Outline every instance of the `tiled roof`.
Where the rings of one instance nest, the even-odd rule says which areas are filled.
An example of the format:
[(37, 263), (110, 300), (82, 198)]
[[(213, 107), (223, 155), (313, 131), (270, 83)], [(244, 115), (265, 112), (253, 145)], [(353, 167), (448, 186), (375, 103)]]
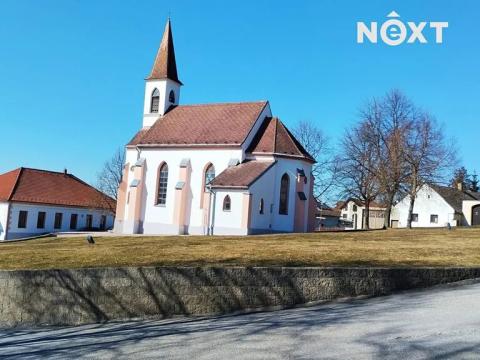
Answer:
[(171, 28), (170, 19), (168, 19), (162, 39), (159, 49), (157, 53), (153, 67), (150, 74), (147, 78), (147, 80), (158, 79), (165, 79), (167, 78), (175, 81), (181, 84), (180, 80), (178, 78), (173, 41), (173, 38)]
[[(114, 211), (115, 207), (115, 201), (86, 183), (74, 176), (70, 174), (26, 168), (20, 168), (0, 176), (0, 200), (5, 201), (12, 201), (56, 205), (81, 207), (103, 209)], [(12, 189), (9, 195), (7, 189)], [(13, 174), (17, 174), (16, 178)]]
[(313, 157), (309, 154), (295, 138), (278, 118), (274, 117), (272, 118), (266, 118), (264, 122), (253, 140), (247, 151), (253, 154), (274, 154), (279, 155), (299, 157), (310, 161), (314, 161)]
[(212, 188), (217, 188), (221, 187), (228, 188), (248, 188), (252, 184), (272, 166), (275, 164), (275, 161), (247, 161), (235, 166), (229, 167), (222, 172), (211, 182)]
[(462, 205), (464, 200), (480, 200), (480, 193), (459, 190), (455, 188), (443, 186), (435, 185), (429, 185), (458, 213), (463, 213)]
[(191, 105), (180, 105), (174, 107), (156, 121), (152, 127), (136, 135), (128, 145), (149, 145), (170, 146), (193, 145), (232, 145), (239, 146), (244, 142), (256, 121), (267, 104), (266, 100), (258, 102)]
[(7, 201), (10, 197), (12, 194), (14, 189), (17, 182), (18, 177), (20, 173), (20, 168), (8, 172), (0, 175), (0, 201)]

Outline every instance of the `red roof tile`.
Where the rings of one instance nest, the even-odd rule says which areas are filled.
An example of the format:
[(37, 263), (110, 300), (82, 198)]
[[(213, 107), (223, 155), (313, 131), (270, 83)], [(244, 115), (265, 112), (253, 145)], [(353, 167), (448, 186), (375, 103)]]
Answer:
[[(115, 207), (115, 201), (111, 198), (74, 176), (70, 174), (26, 168), (20, 168), (0, 176), (0, 189), (7, 189), (12, 187), (12, 182), (14, 188), (8, 197), (5, 197), (6, 191), (0, 190), (0, 199), (4, 201), (12, 201), (56, 205), (82, 207), (104, 209), (114, 211)], [(14, 182), (12, 180), (14, 171), (18, 174)]]
[(8, 200), (12, 194), (13, 191), (18, 177), (20, 173), (20, 168), (8, 172), (0, 175), (0, 201), (8, 201)]
[(310, 161), (315, 161), (312, 157), (295, 138), (278, 118), (266, 118), (265, 120), (251, 144), (247, 150), (247, 152), (260, 154), (272, 154), (288, 156), (300, 157)]
[(196, 145), (231, 145), (240, 146), (245, 140), (254, 124), (267, 104), (267, 101), (255, 102), (214, 104), (192, 105), (180, 105), (174, 107), (156, 121), (153, 126), (148, 129), (142, 134), (137, 134), (128, 145), (158, 145), (163, 146)]
[(147, 80), (158, 79), (165, 79), (167, 78), (175, 81), (181, 84), (180, 80), (178, 78), (173, 41), (173, 38), (171, 28), (170, 19), (168, 19), (159, 49), (157, 53), (153, 67), (150, 74), (147, 78)]
[(211, 183), (212, 188), (219, 188), (223, 187), (228, 188), (232, 187), (237, 188), (247, 188), (251, 185), (272, 166), (275, 164), (275, 161), (247, 161), (236, 166), (229, 167), (219, 174)]

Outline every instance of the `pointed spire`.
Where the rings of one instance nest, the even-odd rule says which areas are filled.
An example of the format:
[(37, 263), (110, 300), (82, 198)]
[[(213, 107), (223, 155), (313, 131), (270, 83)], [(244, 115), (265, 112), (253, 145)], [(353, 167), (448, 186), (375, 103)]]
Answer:
[(153, 67), (150, 74), (147, 78), (147, 80), (158, 79), (169, 79), (177, 82), (180, 84), (182, 84), (178, 78), (175, 56), (172, 33), (171, 28), (170, 18), (168, 18), (165, 29), (159, 49), (157, 53)]

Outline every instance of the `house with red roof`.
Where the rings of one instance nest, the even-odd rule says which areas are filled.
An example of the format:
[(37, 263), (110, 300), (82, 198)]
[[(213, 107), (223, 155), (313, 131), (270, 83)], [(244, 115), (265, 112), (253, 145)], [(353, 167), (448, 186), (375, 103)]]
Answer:
[(168, 22), (150, 74), (146, 79), (142, 126), (126, 146), (126, 162), (120, 186), (116, 212), (115, 231), (122, 234), (209, 234), (240, 235), (275, 232), (305, 232), (314, 229), (316, 205), (313, 195), (312, 165), (315, 161), (277, 116), (273, 116), (269, 101), (185, 105), (180, 103), (180, 91), (182, 84), (178, 76), (170, 20)]
[(0, 241), (29, 237), (48, 233), (76, 231), (97, 229), (102, 230), (112, 229), (114, 221), (115, 200), (107, 196), (68, 172), (57, 172), (27, 168), (22, 167), (0, 175)]

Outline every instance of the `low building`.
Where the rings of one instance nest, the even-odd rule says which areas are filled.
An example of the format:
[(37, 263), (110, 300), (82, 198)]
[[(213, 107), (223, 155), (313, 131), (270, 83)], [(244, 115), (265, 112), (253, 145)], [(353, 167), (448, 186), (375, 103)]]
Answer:
[(114, 221), (115, 201), (73, 175), (66, 172), (56, 172), (26, 168), (17, 169), (0, 175), (0, 240), (9, 240), (34, 236), (54, 232), (63, 232), (85, 230), (106, 230), (112, 228)]
[[(359, 200), (351, 198), (346, 201), (337, 203), (337, 209), (339, 209), (341, 213), (340, 221), (346, 230), (359, 230), (366, 229), (366, 211), (365, 204)], [(383, 205), (376, 202), (371, 202), (369, 208), (369, 229), (382, 229), (385, 225), (385, 217), (386, 207)]]
[[(434, 185), (425, 184), (418, 191), (415, 201), (412, 216), (412, 227), (434, 227), (459, 226), (471, 226), (480, 225), (480, 193), (465, 190), (460, 186), (456, 188)], [(410, 196), (406, 196), (393, 207), (391, 225), (395, 227), (403, 228), (408, 226), (408, 216), (410, 204)]]
[(339, 209), (334, 208), (324, 205), (318, 205), (317, 208), (316, 219), (316, 223), (315, 230), (317, 231), (328, 230), (343, 229), (340, 223), (340, 219), (341, 213)]

